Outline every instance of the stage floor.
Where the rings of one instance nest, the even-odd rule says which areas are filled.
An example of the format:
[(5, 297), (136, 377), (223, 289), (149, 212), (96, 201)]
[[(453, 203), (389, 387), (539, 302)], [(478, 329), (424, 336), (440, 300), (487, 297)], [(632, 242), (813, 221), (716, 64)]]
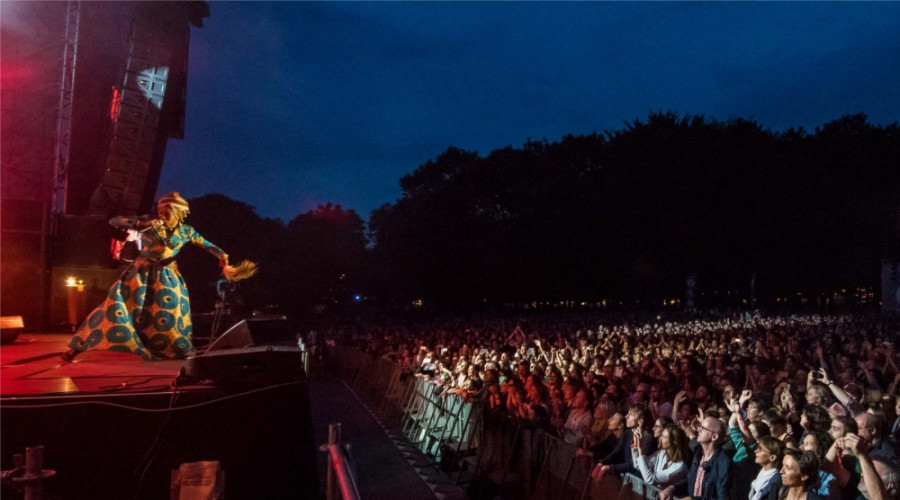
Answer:
[(33, 333), (20, 335), (14, 344), (0, 346), (0, 397), (23, 396), (70, 395), (78, 394), (159, 390), (168, 386), (187, 362), (184, 360), (146, 361), (133, 354), (102, 351), (87, 351), (80, 354), (71, 362), (63, 362), (59, 355), (67, 350), (71, 334), (65, 333)]

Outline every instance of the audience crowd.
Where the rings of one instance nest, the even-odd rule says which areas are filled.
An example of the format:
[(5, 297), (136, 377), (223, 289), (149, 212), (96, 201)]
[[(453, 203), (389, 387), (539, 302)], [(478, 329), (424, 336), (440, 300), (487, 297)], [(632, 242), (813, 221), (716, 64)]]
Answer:
[(605, 474), (630, 473), (659, 488), (661, 500), (673, 498), (718, 499), (877, 499), (898, 498), (898, 450), (900, 435), (899, 358), (895, 350), (900, 322), (892, 316), (804, 315), (765, 317), (759, 314), (721, 314), (676, 318), (592, 314), (540, 315), (512, 318), (456, 318), (415, 323), (381, 322), (333, 329), (327, 336), (361, 343), (369, 353), (399, 362), (406, 376), (422, 377), (442, 387), (444, 397), (462, 397), (550, 432), (577, 447), (577, 455), (595, 461), (591, 481), (601, 481)]

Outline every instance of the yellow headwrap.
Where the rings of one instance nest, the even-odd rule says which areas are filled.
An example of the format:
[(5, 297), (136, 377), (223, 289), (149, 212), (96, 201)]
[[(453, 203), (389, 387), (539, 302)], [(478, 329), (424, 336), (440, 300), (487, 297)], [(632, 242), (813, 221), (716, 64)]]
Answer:
[(177, 219), (179, 223), (185, 219), (189, 212), (189, 203), (177, 192), (171, 192), (161, 196), (158, 200), (157, 205), (158, 211), (161, 217), (163, 217), (165, 212), (171, 210)]

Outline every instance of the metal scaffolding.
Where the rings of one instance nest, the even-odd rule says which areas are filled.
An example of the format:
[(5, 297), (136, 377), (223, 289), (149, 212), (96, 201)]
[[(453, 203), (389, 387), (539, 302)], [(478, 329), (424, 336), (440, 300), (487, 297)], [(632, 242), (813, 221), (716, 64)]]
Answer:
[(55, 214), (64, 214), (66, 210), (66, 197), (67, 193), (72, 121), (72, 111), (79, 35), (80, 1), (70, 1), (67, 6), (66, 13), (66, 27), (63, 54), (63, 62), (59, 90), (59, 102), (57, 110), (57, 119), (55, 135), (55, 147), (53, 167), (53, 186), (51, 194), (51, 211)]
[(2, 156), (2, 190), (4, 198), (48, 202), (51, 213), (62, 213), (65, 209), (65, 193), (69, 161), (75, 69), (79, 30), (80, 2), (71, 1), (64, 4), (46, 2), (9, 5), (3, 9), (19, 8), (15, 13), (27, 27), (27, 32), (10, 29), (4, 36), (3, 57), (21, 68), (20, 78), (13, 83), (5, 85), (2, 106), (4, 141)]

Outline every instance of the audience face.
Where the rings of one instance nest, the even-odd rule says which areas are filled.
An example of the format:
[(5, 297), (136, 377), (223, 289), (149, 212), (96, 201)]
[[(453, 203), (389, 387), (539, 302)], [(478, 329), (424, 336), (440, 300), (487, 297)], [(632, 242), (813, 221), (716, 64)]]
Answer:
[(803, 440), (800, 444), (800, 449), (804, 451), (809, 451), (818, 454), (819, 443), (817, 441), (814, 435), (810, 433), (805, 436)]
[(728, 401), (733, 400), (736, 396), (736, 392), (734, 388), (731, 384), (726, 384), (722, 389), (723, 400)]
[(831, 421), (831, 425), (829, 429), (829, 433), (834, 440), (836, 440), (842, 437), (846, 434), (846, 429), (843, 423), (838, 420), (834, 419)]
[(658, 439), (660, 439), (665, 427), (662, 421), (660, 420), (656, 420), (652, 429), (653, 431), (653, 436)]
[(747, 406), (746, 415), (748, 421), (756, 421), (761, 419), (763, 413), (760, 409), (758, 403), (754, 402), (750, 402)]
[(678, 410), (678, 417), (679, 421), (683, 422), (690, 421), (692, 417), (691, 411), (690, 404), (686, 403), (682, 403)]
[(663, 450), (669, 450), (673, 447), (672, 438), (668, 430), (664, 429), (660, 431), (658, 435), (657, 434), (656, 426), (654, 426), (654, 436), (658, 438), (659, 442), (659, 448)]
[(797, 487), (804, 486), (809, 479), (809, 477), (801, 473), (800, 466), (797, 460), (791, 455), (786, 455), (783, 459), (783, 463), (781, 471), (781, 476), (782, 482), (785, 487)]
[(718, 419), (711, 417), (707, 417), (702, 420), (700, 428), (698, 429), (697, 442), (701, 444), (708, 444), (717, 445), (722, 431), (722, 423)]
[(855, 420), (858, 426), (858, 435), (863, 439), (872, 444), (876, 438), (876, 431), (872, 423), (873, 419), (871, 415), (867, 413), (863, 413), (856, 415)]
[(773, 454), (763, 446), (757, 446), (755, 453), (755, 458), (754, 462), (762, 467), (770, 466), (776, 462), (777, 456)]
[(645, 393), (640, 391), (635, 391), (632, 395), (630, 399), (630, 404), (647, 404), (647, 399)]
[(758, 441), (761, 437), (759, 429), (760, 429), (759, 422), (751, 422), (751, 423), (748, 427), (753, 438)]
[(576, 395), (574, 399), (571, 408), (580, 410), (587, 409), (588, 403), (588, 396), (586, 390), (580, 390)]
[(629, 410), (626, 414), (625, 423), (626, 427), (630, 429), (634, 429), (638, 427), (640, 418), (640, 416), (633, 411)]
[(611, 431), (617, 431), (624, 430), (624, 418), (622, 414), (617, 411), (609, 420), (608, 429)]
[(814, 385), (807, 391), (806, 396), (806, 401), (808, 405), (824, 405), (826, 402), (826, 391), (827, 389), (820, 385)]
[(698, 387), (694, 398), (698, 401), (706, 401), (709, 397), (708, 389), (703, 385)]

